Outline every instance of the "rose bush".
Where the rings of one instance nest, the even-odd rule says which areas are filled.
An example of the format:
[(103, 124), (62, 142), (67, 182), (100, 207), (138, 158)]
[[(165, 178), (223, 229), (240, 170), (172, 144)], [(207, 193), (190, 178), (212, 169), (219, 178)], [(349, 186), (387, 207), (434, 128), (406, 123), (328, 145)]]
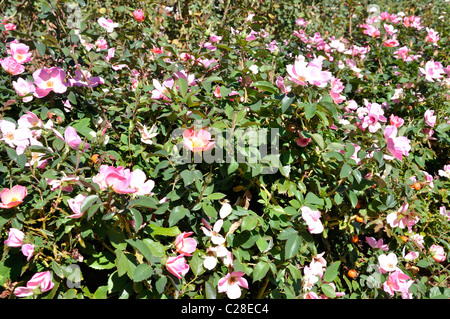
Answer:
[(176, 1), (172, 7), (160, 0), (134, 8), (119, 0), (104, 8), (96, 2), (40, 0), (0, 9), (0, 50), (1, 58), (0, 95), (2, 100), (0, 180), (1, 184), (0, 223), (3, 251), (0, 266), (1, 298), (185, 298), (204, 299), (227, 298), (313, 299), (322, 298), (449, 298), (448, 286), (450, 151), (449, 74), (445, 1), (419, 2), (412, 6), (385, 0), (374, 6), (361, 1), (327, 1), (314, 5), (299, 1), (243, 1), (239, 6), (230, 2)]

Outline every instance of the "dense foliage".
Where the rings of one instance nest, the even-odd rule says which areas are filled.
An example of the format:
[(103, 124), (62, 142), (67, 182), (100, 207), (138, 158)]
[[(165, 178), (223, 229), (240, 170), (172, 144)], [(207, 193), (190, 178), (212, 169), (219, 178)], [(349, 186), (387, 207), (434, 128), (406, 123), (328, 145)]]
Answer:
[(141, 1), (132, 6), (125, 1), (10, 1), (0, 9), (0, 97), (2, 103), (0, 153), (0, 228), (3, 252), (0, 262), (1, 298), (160, 298), (230, 299), (394, 298), (414, 299), (449, 298), (450, 140), (448, 33), (446, 1), (379, 1), (376, 6), (364, 1), (231, 1)]

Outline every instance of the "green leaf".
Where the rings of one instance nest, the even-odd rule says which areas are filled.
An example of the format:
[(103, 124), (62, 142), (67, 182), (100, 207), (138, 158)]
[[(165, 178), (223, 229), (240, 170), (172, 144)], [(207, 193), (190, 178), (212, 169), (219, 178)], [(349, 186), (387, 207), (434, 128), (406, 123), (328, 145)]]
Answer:
[(106, 252), (101, 252), (94, 254), (89, 258), (86, 260), (86, 264), (88, 264), (91, 268), (99, 270), (111, 269), (115, 267), (115, 262), (114, 264), (115, 257), (112, 253), (108, 252), (104, 251)]
[(154, 236), (158, 235), (167, 236), (176, 236), (180, 234), (181, 232), (177, 226), (172, 227), (168, 228), (158, 226), (154, 224), (150, 224), (148, 225), (152, 230), (152, 231), (151, 235)]
[(337, 276), (339, 271), (339, 268), (341, 263), (342, 262), (338, 261), (336, 262), (335, 262), (327, 268), (326, 272), (324, 273), (323, 280), (325, 282), (333, 282)]
[(171, 227), (177, 224), (179, 220), (180, 220), (186, 216), (189, 212), (190, 211), (183, 207), (185, 206), (176, 206), (172, 211), (169, 216), (169, 227)]
[(254, 83), (251, 85), (259, 89), (267, 91), (274, 94), (278, 94), (278, 89), (269, 82), (265, 81), (258, 81)]
[(260, 280), (265, 277), (269, 269), (269, 265), (268, 263), (263, 261), (259, 261), (255, 266), (253, 272), (253, 282)]
[(308, 192), (305, 198), (305, 204), (309, 204), (323, 206), (324, 204), (324, 200), (318, 197), (318, 196), (311, 192)]
[(302, 240), (302, 238), (296, 234), (289, 237), (286, 242), (285, 249), (285, 259), (289, 259), (293, 257), (298, 253)]
[(133, 281), (135, 282), (139, 282), (147, 279), (153, 274), (153, 270), (151, 266), (145, 263), (138, 265), (135, 269), (133, 275)]
[(340, 178), (344, 178), (348, 177), (351, 173), (352, 172), (352, 168), (349, 164), (345, 163), (344, 164), (341, 169), (340, 174)]
[(165, 255), (165, 246), (158, 242), (156, 242), (148, 238), (144, 238), (143, 241), (149, 248), (150, 251), (153, 256), (158, 257), (164, 257)]
[(328, 297), (331, 298), (335, 298), (336, 296), (336, 294), (334, 288), (329, 284), (325, 283), (321, 285), (321, 289), (324, 294)]
[(295, 98), (295, 96), (290, 97), (287, 95), (285, 95), (281, 101), (281, 109), (282, 113), (285, 113), (289, 107), (290, 107), (292, 103)]
[(321, 149), (325, 149), (325, 143), (322, 136), (320, 134), (316, 133), (312, 134), (312, 136), (314, 140), (318, 145)]
[(81, 204), (80, 211), (82, 213), (83, 213), (91, 206), (98, 201), (100, 201), (100, 199), (98, 195), (90, 195), (86, 197)]
[(205, 270), (203, 266), (203, 261), (205, 260), (201, 257), (199, 252), (197, 251), (195, 251), (189, 262), (190, 267), (195, 276), (198, 276), (205, 272)]
[(303, 104), (305, 111), (305, 116), (307, 119), (311, 119), (316, 113), (316, 105), (311, 103), (305, 103)]

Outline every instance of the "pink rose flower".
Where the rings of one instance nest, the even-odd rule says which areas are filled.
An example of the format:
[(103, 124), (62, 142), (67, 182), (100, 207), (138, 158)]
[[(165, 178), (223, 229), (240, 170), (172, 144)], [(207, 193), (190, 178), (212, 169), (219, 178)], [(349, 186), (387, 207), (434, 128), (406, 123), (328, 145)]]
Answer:
[(146, 175), (143, 171), (139, 169), (135, 169), (131, 174), (130, 183), (130, 188), (132, 188), (136, 190), (135, 195), (153, 195), (152, 191), (156, 183), (152, 180), (147, 180), (147, 176)]
[(69, 218), (79, 218), (83, 216), (83, 214), (81, 211), (81, 205), (84, 200), (86, 197), (87, 196), (83, 194), (79, 194), (74, 198), (72, 198), (68, 200), (68, 204), (74, 214), (66, 217)]
[(387, 148), (392, 154), (396, 158), (401, 161), (404, 156), (408, 156), (411, 149), (410, 142), (408, 138), (404, 137), (397, 137), (397, 127), (390, 125), (385, 128), (384, 135), (387, 144)]
[(426, 124), (432, 127), (434, 127), (436, 123), (437, 117), (438, 116), (434, 115), (434, 110), (426, 110), (424, 114), (424, 117)]
[(14, 294), (18, 297), (25, 297), (33, 295), (36, 288), (39, 288), (40, 293), (42, 293), (53, 289), (54, 285), (50, 271), (46, 271), (44, 272), (40, 272), (35, 274), (27, 283), (26, 287), (18, 287), (14, 290)]
[(397, 256), (393, 253), (391, 253), (387, 255), (381, 255), (378, 257), (378, 261), (380, 265), (379, 268), (382, 273), (390, 272), (395, 271), (400, 269), (396, 266), (398, 261), (397, 260)]
[(11, 57), (7, 57), (4, 59), (0, 59), (0, 64), (5, 71), (12, 75), (17, 75), (22, 73), (25, 71), (25, 67), (21, 64), (17, 62), (14, 58), (10, 56)]
[(189, 236), (193, 234), (193, 232), (183, 232), (176, 237), (175, 244), (176, 250), (177, 252), (186, 256), (191, 256), (192, 253), (196, 250), (197, 244), (196, 240), (192, 238), (188, 238)]
[(32, 244), (24, 244), (21, 248), (22, 253), (27, 257), (27, 261), (29, 261), (33, 255), (34, 253), (35, 246)]
[(197, 132), (191, 129), (186, 129), (183, 133), (183, 143), (186, 148), (194, 152), (198, 152), (207, 151), (213, 148), (215, 144), (214, 140), (212, 140), (211, 135), (207, 130), (202, 129)]
[(221, 293), (225, 292), (228, 298), (233, 299), (238, 299), (241, 295), (241, 291), (240, 287), (248, 289), (248, 284), (247, 280), (242, 277), (246, 274), (240, 271), (233, 271), (232, 273), (228, 273), (225, 277), (221, 278), (218, 283), (218, 292)]
[(180, 279), (188, 272), (190, 268), (185, 259), (183, 255), (179, 255), (175, 257), (168, 257), (166, 264), (166, 269), (175, 276)]
[(427, 81), (434, 82), (434, 80), (442, 79), (444, 72), (443, 66), (440, 62), (436, 62), (432, 60), (430, 61), (429, 61), (425, 64), (425, 68), (419, 67), (420, 72), (424, 75), (425, 75)]
[(170, 98), (168, 97), (169, 93), (168, 89), (172, 89), (172, 88), (174, 84), (174, 79), (170, 78), (166, 80), (161, 84), (158, 80), (154, 79), (153, 79), (152, 83), (153, 81), (154, 90), (152, 90), (152, 94), (151, 98), (154, 99), (163, 99), (170, 102)]
[(23, 78), (19, 78), (17, 81), (13, 81), (12, 84), (15, 90), (19, 96), (25, 96), (23, 99), (24, 102), (29, 102), (33, 99), (33, 95), (28, 96), (27, 97), (26, 95), (34, 93), (35, 87), (32, 82), (24, 80)]
[(33, 73), (34, 83), (36, 87), (34, 94), (37, 98), (42, 98), (48, 95), (52, 91), (56, 93), (62, 93), (66, 92), (68, 84), (64, 82), (66, 74), (64, 70), (59, 67), (53, 67), (49, 69), (43, 68), (38, 70)]
[(4, 244), (8, 246), (9, 247), (20, 247), (23, 245), (23, 241), (25, 237), (25, 234), (21, 231), (18, 229), (14, 228), (10, 228), (8, 236), (8, 239), (4, 241)]
[(121, 166), (116, 168), (112, 166), (102, 165), (98, 174), (93, 177), (92, 181), (98, 184), (101, 190), (105, 190), (110, 187), (113, 191), (120, 194), (135, 193), (136, 189), (132, 188), (130, 185), (132, 175), (130, 170), (125, 168)]
[(102, 17), (97, 20), (97, 21), (100, 26), (106, 30), (106, 32), (111, 33), (113, 32), (115, 28), (119, 26), (119, 24), (118, 23), (114, 23), (111, 19), (107, 19), (103, 17)]
[(318, 234), (323, 232), (324, 228), (322, 223), (320, 219), (321, 215), (320, 211), (317, 211), (313, 210), (306, 206), (301, 207), (302, 215), (302, 219), (307, 223), (308, 229), (311, 234)]
[(23, 202), (24, 196), (25, 198), (27, 194), (27, 190), (25, 186), (16, 185), (11, 188), (12, 189), (5, 188), (1, 191), (0, 196), (1, 199), (0, 208), (4, 208), (6, 209), (14, 207), (18, 205)]
[(295, 61), (293, 65), (287, 65), (286, 68), (291, 81), (292, 81), (299, 85), (307, 85), (308, 83), (320, 87), (325, 87), (332, 77), (331, 72), (326, 71), (322, 71), (321, 60), (317, 59), (307, 63), (304, 56), (298, 56)]
[(380, 249), (384, 251), (389, 251), (388, 246), (387, 244), (383, 244), (383, 240), (381, 237), (378, 241), (373, 237), (365, 237), (367, 243), (373, 248)]
[(446, 260), (446, 257), (445, 252), (443, 247), (438, 245), (433, 244), (433, 245), (430, 246), (429, 251), (430, 254), (434, 260), (438, 262), (442, 262)]
[(411, 278), (405, 274), (401, 270), (397, 270), (390, 273), (388, 279), (383, 284), (383, 290), (389, 294), (389, 295), (394, 296), (396, 292), (400, 292), (403, 299), (410, 299), (411, 295), (409, 291), (409, 288), (413, 282), (412, 280), (407, 280)]
[[(84, 142), (82, 140), (77, 133), (75, 128), (68, 126), (65, 130), (64, 135), (64, 139), (67, 144), (73, 149), (78, 150), (80, 149), (80, 145)], [(90, 146), (89, 143), (85, 143), (83, 149), (83, 151), (87, 150)]]
[(145, 17), (142, 9), (138, 9), (138, 10), (133, 11), (133, 15), (134, 19), (138, 22), (140, 22), (144, 21)]
[(29, 46), (25, 45), (26, 44), (16, 43), (12, 42), (10, 45), (10, 53), (11, 55), (17, 63), (22, 64), (28, 62), (32, 60), (32, 55), (29, 51)]

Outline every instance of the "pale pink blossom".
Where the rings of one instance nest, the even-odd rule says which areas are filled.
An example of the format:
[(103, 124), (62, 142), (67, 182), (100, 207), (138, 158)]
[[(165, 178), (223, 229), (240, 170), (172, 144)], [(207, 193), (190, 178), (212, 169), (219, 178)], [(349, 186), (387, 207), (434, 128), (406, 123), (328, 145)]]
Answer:
[(324, 228), (322, 223), (320, 219), (321, 215), (320, 211), (314, 210), (304, 205), (301, 209), (302, 213), (302, 217), (303, 219), (307, 224), (309, 232), (313, 234), (318, 234), (323, 232)]
[(443, 247), (435, 244), (434, 244), (430, 246), (429, 251), (430, 254), (434, 260), (438, 262), (442, 262), (446, 260), (446, 257), (445, 252)]
[(419, 67), (420, 72), (424, 75), (425, 75), (427, 81), (434, 82), (434, 80), (438, 80), (442, 78), (444, 73), (443, 65), (439, 62), (436, 62), (432, 60), (427, 62), (426, 61), (425, 68)]
[(403, 136), (397, 138), (397, 129), (394, 125), (386, 126), (384, 133), (384, 138), (386, 139), (387, 147), (388, 151), (396, 158), (401, 161), (403, 158), (403, 156), (408, 156), (411, 149), (410, 143), (409, 139)]
[(25, 297), (33, 295), (38, 287), (40, 293), (46, 292), (53, 289), (54, 285), (50, 271), (46, 271), (44, 272), (40, 272), (35, 274), (27, 283), (26, 287), (17, 287), (14, 291), (14, 295), (18, 297)]
[(388, 24), (384, 24), (384, 28), (388, 35), (393, 36), (391, 35), (395, 35), (398, 31), (399, 30), (396, 30), (393, 26)]
[(439, 211), (440, 215), (441, 215), (447, 218), (448, 221), (450, 221), (450, 210), (446, 210), (448, 209), (444, 206), (440, 206)]
[(68, 85), (65, 81), (66, 74), (64, 70), (59, 67), (51, 67), (50, 69), (44, 68), (38, 70), (33, 73), (34, 83), (36, 87), (35, 89), (34, 96), (41, 98), (45, 97), (52, 91), (56, 93), (62, 93), (66, 92)]
[(102, 17), (97, 20), (97, 21), (100, 26), (106, 30), (106, 32), (111, 33), (113, 32), (115, 28), (119, 26), (119, 24), (118, 23), (114, 23), (111, 19), (107, 19), (103, 17)]
[(419, 256), (419, 252), (413, 251), (409, 252), (408, 254), (404, 255), (404, 259), (408, 261), (412, 261), (418, 258)]
[(154, 181), (147, 178), (146, 174), (140, 169), (134, 169), (131, 174), (129, 187), (134, 189), (137, 191), (133, 194), (142, 196), (147, 195), (153, 195), (152, 191), (155, 185)]
[(439, 169), (438, 172), (439, 176), (449, 178), (450, 180), (450, 164), (448, 165), (444, 165), (443, 169)]
[(218, 219), (212, 228), (211, 227), (209, 223), (204, 219), (202, 219), (202, 221), (205, 226), (206, 227), (201, 227), (202, 230), (206, 236), (210, 237), (212, 243), (216, 245), (221, 245), (225, 243), (225, 238), (219, 233), (222, 228), (223, 224), (223, 220), (222, 219)]
[(387, 280), (383, 284), (383, 290), (389, 294), (389, 295), (394, 296), (396, 292), (400, 292), (403, 299), (410, 299), (412, 294), (409, 292), (409, 288), (413, 282), (412, 280), (407, 280), (411, 278), (405, 274), (399, 269), (391, 272), (390, 273)]
[(27, 261), (29, 261), (33, 255), (34, 254), (35, 246), (32, 244), (24, 244), (21, 248), (23, 255), (27, 257)]
[(188, 149), (193, 152), (199, 152), (211, 150), (214, 147), (215, 143), (211, 136), (210, 132), (204, 129), (197, 131), (192, 130), (194, 129), (186, 129), (183, 133), (183, 145)]
[(25, 237), (25, 235), (23, 232), (16, 228), (10, 228), (9, 231), (7, 240), (4, 241), (4, 244), (9, 247), (21, 247), (24, 243), (23, 241)]
[(212, 247), (208, 247), (206, 251), (206, 255), (204, 260), (203, 265), (206, 269), (210, 270), (214, 269), (218, 262), (218, 258), (222, 257), (224, 259), (226, 258), (229, 252), (223, 245), (220, 245)]
[(83, 86), (90, 87), (95, 87), (99, 85), (100, 84), (104, 84), (105, 82), (103, 78), (102, 77), (98, 77), (92, 76), (90, 72), (85, 70), (79, 71), (81, 70), (76, 70), (75, 73), (75, 77), (69, 79), (68, 82), (71, 87), (75, 86), (79, 87)]
[(16, 185), (11, 188), (4, 188), (0, 193), (0, 200), (1, 198), (0, 208), (8, 209), (17, 206), (23, 202), (23, 200), (27, 195), (27, 191), (26, 187), (20, 185)]
[(243, 277), (246, 273), (239, 271), (234, 271), (229, 273), (224, 277), (219, 280), (218, 285), (218, 292), (221, 293), (225, 292), (228, 298), (232, 299), (236, 299), (240, 298), (241, 294), (241, 287), (247, 289), (248, 289), (248, 284), (247, 280)]
[(21, 64), (16, 61), (13, 57), (10, 56), (3, 59), (0, 59), (0, 64), (5, 71), (12, 75), (17, 75), (22, 73), (25, 71), (25, 67)]
[(364, 29), (363, 32), (363, 34), (369, 35), (369, 36), (377, 38), (380, 36), (380, 32), (374, 25), (368, 24), (361, 24), (360, 27)]
[(413, 234), (409, 236), (409, 239), (419, 248), (424, 249), (424, 237), (422, 235), (418, 234)]
[(0, 132), (3, 134), (0, 140), (5, 142), (10, 148), (20, 147), (24, 148), (30, 144), (30, 138), (32, 138), (32, 134), (30, 130), (26, 127), (17, 127), (16, 129), (16, 125), (12, 122), (5, 120), (0, 120)]
[(232, 207), (228, 202), (224, 202), (221, 207), (219, 211), (219, 215), (221, 219), (223, 219), (227, 217), (232, 211)]
[(336, 104), (340, 104), (346, 100), (346, 98), (344, 95), (340, 94), (344, 89), (345, 88), (344, 85), (340, 79), (335, 77), (332, 77), (330, 84), (331, 84), (330, 96), (331, 96), (333, 100)]
[(410, 230), (412, 229), (412, 225), (413, 227), (419, 220), (418, 216), (415, 216), (413, 212), (409, 210), (409, 204), (405, 201), (401, 206), (398, 211), (390, 213), (386, 216), (386, 220), (389, 225), (393, 228), (398, 227), (402, 229), (406, 227)]
[(373, 237), (368, 237), (370, 236), (366, 237), (365, 238), (367, 243), (373, 248), (380, 249), (384, 251), (388, 251), (388, 245), (383, 243), (383, 239), (382, 238), (378, 239), (378, 241)]
[(149, 130), (147, 126), (142, 124), (138, 122), (137, 124), (138, 124), (137, 128), (141, 135), (141, 142), (145, 144), (151, 145), (154, 143), (153, 142), (152, 138), (158, 135), (158, 133), (156, 133), (156, 124), (154, 124)]
[(174, 82), (173, 78), (170, 78), (166, 80), (161, 84), (158, 80), (154, 79), (153, 80), (154, 91), (153, 89), (151, 98), (154, 99), (163, 99), (169, 101), (170, 101), (170, 98), (168, 97), (169, 93), (168, 89), (172, 89)]
[(303, 299), (322, 299), (322, 298), (318, 296), (315, 292), (309, 291), (311, 292), (308, 292), (303, 295)]
[(167, 270), (175, 276), (180, 279), (188, 272), (190, 268), (184, 257), (184, 255), (179, 255), (175, 257), (168, 257), (167, 261), (165, 266)]
[(35, 87), (32, 82), (24, 80), (23, 78), (18, 78), (17, 81), (13, 81), (12, 84), (15, 90), (20, 97), (25, 96), (22, 100), (25, 102), (30, 102), (33, 98), (33, 92), (34, 94)]
[(194, 233), (192, 232), (183, 232), (176, 237), (175, 242), (176, 251), (181, 254), (183, 254), (186, 256), (191, 256), (193, 252), (197, 249), (197, 242), (194, 238), (190, 238), (188, 237)]
[(427, 43), (431, 43), (436, 46), (439, 39), (439, 33), (433, 29), (426, 27), (427, 35), (425, 39)]
[(83, 148), (83, 152), (89, 148), (90, 147), (89, 143), (85, 143), (80, 137), (77, 132), (75, 128), (71, 126), (69, 126), (65, 129), (64, 136), (64, 140), (69, 146), (70, 147), (75, 150), (80, 150), (80, 146), (84, 147)]
[(78, 194), (75, 198), (71, 198), (68, 200), (68, 204), (73, 213), (72, 215), (67, 216), (67, 218), (80, 218), (83, 216), (84, 212), (81, 212), (81, 206), (84, 200), (87, 196), (83, 194)]
[(101, 165), (99, 173), (92, 178), (93, 182), (99, 185), (100, 190), (104, 191), (110, 188), (115, 192), (121, 194), (135, 193), (136, 189), (131, 187), (130, 184), (132, 175), (129, 169), (125, 169), (122, 165), (116, 168), (112, 166), (105, 165)]
[(29, 50), (29, 46), (26, 45), (21, 43), (15, 43), (13, 41), (10, 45), (10, 53), (11, 55), (17, 63), (23, 64), (32, 60), (32, 54)]
[(295, 61), (293, 65), (287, 65), (286, 67), (290, 80), (299, 85), (307, 85), (308, 83), (320, 87), (325, 87), (332, 77), (331, 72), (326, 71), (322, 71), (322, 65), (316, 61), (311, 61), (310, 63), (306, 62), (304, 56), (298, 56)]
[(382, 273), (390, 272), (398, 270), (397, 264), (398, 262), (397, 257), (394, 253), (390, 253), (387, 255), (382, 255), (378, 256), (379, 268)]
[(291, 86), (286, 86), (282, 77), (280, 76), (279, 75), (276, 81), (276, 84), (278, 88), (279, 88), (281, 93), (289, 93), (291, 90)]
[(437, 117), (438, 116), (434, 115), (434, 110), (431, 110), (429, 109), (425, 111), (424, 116), (424, 117), (426, 124), (432, 127), (434, 127), (436, 123)]

